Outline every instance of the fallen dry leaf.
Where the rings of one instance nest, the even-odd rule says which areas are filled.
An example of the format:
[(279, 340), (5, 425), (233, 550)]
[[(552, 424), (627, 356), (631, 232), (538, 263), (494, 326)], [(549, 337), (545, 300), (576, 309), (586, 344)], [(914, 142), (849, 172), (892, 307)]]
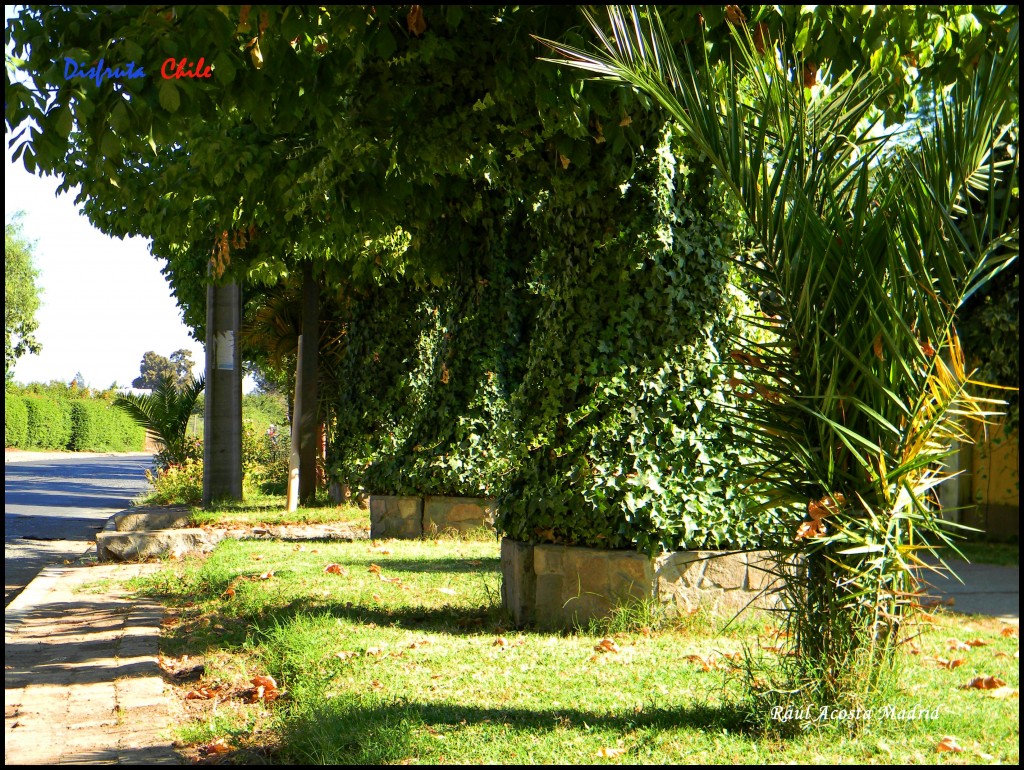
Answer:
[(627, 752), (627, 748), (615, 747), (600, 748), (596, 753), (596, 756), (604, 758), (612, 758), (623, 755)]
[(401, 584), (401, 579), (398, 577), (387, 577), (379, 574), (378, 576), (381, 581), (384, 582), (396, 584)]
[(795, 649), (789, 649), (783, 644), (778, 644), (774, 645), (761, 645), (761, 649), (767, 652), (784, 656), (794, 656), (798, 655)]
[(368, 552), (373, 552), (380, 553), (384, 555), (391, 555), (392, 551), (383, 547), (377, 546), (379, 547), (375, 547), (367, 548)]
[(329, 574), (334, 574), (344, 576), (348, 574), (348, 570), (339, 564), (335, 563), (331, 563), (326, 566), (323, 571)]
[(358, 653), (351, 651), (341, 651), (336, 653), (332, 656), (341, 660), (345, 660), (349, 658), (354, 657), (358, 655)]
[(371, 564), (368, 568), (369, 573), (380, 574), (381, 572), (381, 567), (375, 564)]
[[(712, 654), (705, 656), (694, 654), (684, 657), (686, 661), (695, 663), (701, 666), (703, 672), (715, 670), (728, 670), (729, 666), (721, 662), (716, 654)], [(735, 658), (737, 661), (740, 653), (735, 653)], [(732, 658), (732, 654), (726, 657)]]
[(451, 596), (457, 595), (457, 591), (453, 589), (444, 587), (441, 587), (436, 589), (439, 592), (448, 595), (453, 595)]
[(256, 579), (261, 580), (268, 580), (272, 578), (275, 574), (273, 570), (265, 572), (259, 575)]
[(619, 646), (615, 641), (609, 638), (603, 638), (594, 648), (596, 652), (607, 652), (614, 653), (619, 651)]
[(271, 676), (266, 676), (258, 675), (251, 680), (252, 684), (256, 687), (262, 686), (271, 689), (277, 689), (277, 682)]
[(230, 598), (235, 596), (235, 592), (234, 588), (228, 587), (221, 596), (225, 598)]
[(1002, 629), (1000, 633), (1003, 637), (1014, 639), (1019, 639), (1019, 630), (1017, 626), (1007, 626)]
[(376, 594), (372, 594), (371, 598), (372, 598), (373, 601), (378, 602), (382, 601), (382, 599), (380, 595)]
[(972, 648), (969, 644), (956, 639), (948, 639), (946, 643), (946, 648), (951, 651), (968, 651)]
[(167, 616), (161, 621), (160, 625), (165, 628), (174, 626), (180, 623), (181, 619), (180, 616)]
[(990, 642), (979, 638), (976, 638), (971, 640), (966, 641), (965, 644), (971, 647), (977, 647), (986, 646), (990, 644)]
[(938, 743), (936, 746), (936, 752), (950, 752), (959, 753), (963, 751), (956, 738), (952, 736), (944, 736)]
[(264, 559), (264, 555), (258, 554), (254, 554), (251, 558), (258, 561)]
[(383, 647), (369, 647), (365, 652), (366, 655), (371, 656), (378, 656), (382, 655), (384, 651)]
[(431, 645), (431, 641), (426, 639), (421, 640), (412, 642), (409, 646), (409, 649), (416, 649), (422, 647)]
[(469, 560), (468, 563), (469, 564), (473, 566), (480, 566), (482, 565), (482, 561), (478, 560)]
[(213, 688), (201, 687), (194, 690), (190, 690), (185, 696), (186, 699), (191, 700), (208, 700), (213, 698), (220, 693), (220, 688)]
[(969, 689), (994, 690), (1006, 685), (1006, 682), (994, 676), (979, 676), (974, 678), (959, 689)]
[(229, 752), (233, 749), (231, 747), (224, 738), (219, 738), (199, 748), (199, 751), (204, 754), (219, 754)]
[(966, 659), (961, 658), (949, 660), (944, 658), (935, 657), (931, 658), (927, 658), (924, 660), (935, 662), (941, 668), (948, 670), (952, 670), (966, 663)]
[(492, 646), (504, 647), (508, 646), (509, 643), (507, 639), (499, 636), (494, 639)]
[(378, 680), (371, 680), (371, 689), (378, 691), (384, 689), (384, 685)]
[(1006, 686), (1002, 686), (987, 692), (988, 697), (999, 699), (1010, 698), (1019, 698), (1019, 691), (1017, 688), (1013, 688)]

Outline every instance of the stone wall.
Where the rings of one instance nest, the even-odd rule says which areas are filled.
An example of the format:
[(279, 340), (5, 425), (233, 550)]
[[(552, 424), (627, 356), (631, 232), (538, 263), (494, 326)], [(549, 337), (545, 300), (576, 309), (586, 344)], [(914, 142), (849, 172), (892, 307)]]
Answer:
[(715, 614), (734, 614), (749, 605), (760, 608), (770, 604), (768, 595), (758, 596), (773, 580), (762, 567), (767, 567), (765, 552), (684, 551), (665, 553), (655, 559), (634, 551), (615, 551), (545, 544), (531, 545), (506, 539), (502, 540), (503, 606), (510, 611), (517, 626), (534, 623), (540, 628), (560, 628), (585, 624), (589, 619), (607, 616), (613, 607), (635, 601), (660, 600), (671, 613), (692, 612), (704, 606)]
[(496, 511), (495, 503), (491, 499), (430, 496), (423, 498), (405, 496), (401, 497), (370, 495), (371, 537), (409, 539), (452, 531), (464, 532), (483, 527), (493, 528)]

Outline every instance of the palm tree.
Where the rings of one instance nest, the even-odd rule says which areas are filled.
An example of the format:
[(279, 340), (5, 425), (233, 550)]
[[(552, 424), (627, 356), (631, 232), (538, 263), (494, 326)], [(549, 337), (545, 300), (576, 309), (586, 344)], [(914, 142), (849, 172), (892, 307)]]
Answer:
[(749, 35), (734, 29), (739, 62), (725, 72), (676, 62), (656, 11), (609, 9), (610, 35), (590, 16), (601, 50), (588, 52), (545, 40), (565, 64), (634, 86), (661, 104), (712, 163), (743, 213), (760, 256), (743, 265), (772, 299), (769, 312), (748, 320), (761, 329), (756, 339), (737, 338), (731, 356), (740, 368), (733, 417), (745, 431), (754, 462), (747, 467), (756, 513), (781, 517), (792, 539), (777, 544), (776, 572), (787, 577), (784, 609), (798, 656), (789, 659), (808, 697), (832, 704), (875, 682), (899, 640), (902, 625), (920, 600), (917, 578), (926, 562), (921, 558), (952, 542), (935, 502), (935, 487), (945, 479), (936, 469), (954, 440), (970, 441), (964, 420), (986, 421), (990, 405), (975, 395), (953, 324), (955, 311), (970, 294), (1018, 256), (1019, 219), (1008, 197), (993, 194), (996, 187), (1017, 188), (1017, 157), (997, 162), (994, 151), (1011, 120), (1004, 97), (1017, 67), (1018, 29), (1012, 31), (1007, 54), (982, 62), (971, 82), (958, 84), (914, 142), (893, 149), (889, 138), (873, 136), (868, 117), (881, 88), (871, 75), (848, 79), (814, 99), (771, 48), (759, 54)]
[(171, 377), (164, 376), (150, 395), (120, 394), (114, 399), (114, 406), (124, 410), (140, 425), (154, 434), (163, 444), (162, 454), (167, 465), (181, 465), (188, 456), (186, 432), (190, 416), (197, 400), (205, 385), (205, 378), (201, 376), (192, 380), (179, 389)]

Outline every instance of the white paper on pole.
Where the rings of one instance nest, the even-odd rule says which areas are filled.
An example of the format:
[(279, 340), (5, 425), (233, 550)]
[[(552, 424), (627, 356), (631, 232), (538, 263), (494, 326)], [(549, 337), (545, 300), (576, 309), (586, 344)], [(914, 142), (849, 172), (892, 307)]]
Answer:
[(234, 335), (232, 330), (215, 333), (215, 352), (216, 368), (222, 370), (234, 370)]

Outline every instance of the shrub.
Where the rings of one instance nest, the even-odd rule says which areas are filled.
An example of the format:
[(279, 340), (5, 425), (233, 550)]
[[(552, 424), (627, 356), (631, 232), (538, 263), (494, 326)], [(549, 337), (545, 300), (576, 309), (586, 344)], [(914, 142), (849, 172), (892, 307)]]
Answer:
[(70, 448), (75, 451), (128, 451), (141, 449), (144, 444), (145, 432), (124, 413), (113, 408), (108, 402), (100, 400), (84, 399), (71, 402), (71, 433)]
[(161, 505), (173, 504), (184, 505), (195, 505), (202, 502), (203, 462), (189, 457), (182, 463), (153, 471), (146, 469), (146, 478), (153, 487), (153, 491), (146, 497), (146, 503)]
[(129, 416), (109, 405), (106, 414), (106, 418), (109, 422), (112, 442), (116, 448), (114, 451), (141, 451), (145, 448), (146, 430), (140, 426)]
[(71, 439), (71, 409), (68, 401), (59, 401), (43, 396), (27, 396), (24, 401), (27, 411), (27, 443), (29, 447), (47, 449), (67, 449)]
[(28, 416), (24, 401), (21, 397), (8, 393), (5, 397), (5, 447), (25, 448), (27, 444)]
[(259, 430), (249, 420), (245, 420), (243, 425), (242, 444), (242, 460), (245, 485), (267, 494), (283, 493), (286, 487), (288, 474), (290, 443), (288, 434), (276, 433), (272, 436), (264, 430)]

